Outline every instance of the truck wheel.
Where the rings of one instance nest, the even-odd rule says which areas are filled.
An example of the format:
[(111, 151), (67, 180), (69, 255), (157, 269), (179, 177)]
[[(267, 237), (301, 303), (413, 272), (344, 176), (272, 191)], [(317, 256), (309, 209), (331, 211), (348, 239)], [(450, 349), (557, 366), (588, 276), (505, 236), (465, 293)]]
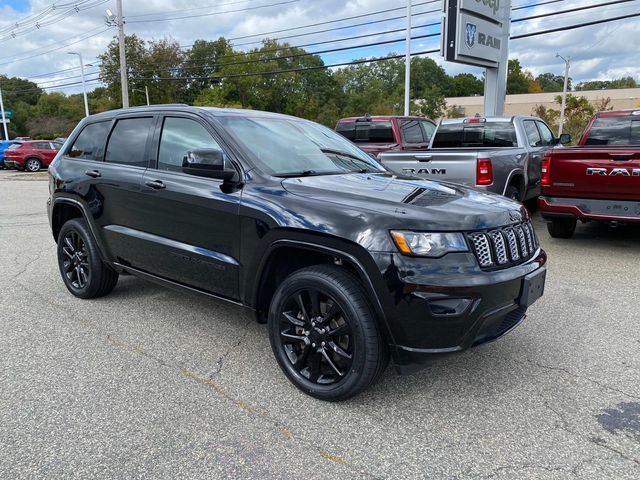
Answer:
[(29, 158), (25, 163), (25, 170), (29, 171), (30, 172), (36, 172), (40, 170), (41, 166), (41, 161), (36, 158)]
[(115, 287), (118, 280), (118, 273), (103, 262), (99, 255), (96, 243), (84, 220), (80, 219), (71, 219), (64, 224), (59, 234), (57, 250), (58, 262), (61, 275), (66, 287), (74, 296), (85, 299), (100, 297), (110, 293)]
[(356, 395), (374, 383), (387, 366), (388, 356), (387, 348), (379, 332), (374, 312), (358, 279), (350, 273), (334, 265), (321, 265), (301, 269), (288, 276), (281, 284), (275, 293), (270, 306), (268, 324), (272, 349), (279, 365), (289, 380), (304, 393), (323, 400), (334, 401), (344, 400)]
[(571, 219), (566, 219), (554, 219), (548, 222), (547, 226), (549, 234), (554, 238), (571, 238), (575, 232), (577, 221), (575, 218)]
[(508, 186), (505, 192), (506, 197), (519, 202), (521, 201), (522, 196), (519, 189), (515, 186), (511, 185), (509, 186)]

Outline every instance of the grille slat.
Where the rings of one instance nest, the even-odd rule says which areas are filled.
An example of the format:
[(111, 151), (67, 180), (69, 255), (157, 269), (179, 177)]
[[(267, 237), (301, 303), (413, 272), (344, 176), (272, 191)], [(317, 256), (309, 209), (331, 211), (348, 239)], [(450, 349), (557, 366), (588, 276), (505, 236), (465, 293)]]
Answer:
[(521, 224), (492, 230), (487, 232), (474, 232), (467, 235), (479, 264), (481, 268), (504, 268), (521, 263), (532, 257), (539, 246), (532, 224), (528, 221)]

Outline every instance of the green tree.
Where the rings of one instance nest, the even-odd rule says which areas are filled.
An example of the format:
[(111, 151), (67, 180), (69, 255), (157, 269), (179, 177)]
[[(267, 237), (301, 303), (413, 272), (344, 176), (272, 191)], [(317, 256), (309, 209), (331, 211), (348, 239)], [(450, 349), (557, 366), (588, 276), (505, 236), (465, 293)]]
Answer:
[(633, 77), (629, 76), (614, 80), (602, 80), (583, 82), (580, 83), (576, 86), (576, 90), (580, 91), (589, 90), (612, 89), (632, 88), (636, 88), (640, 85)]
[(533, 79), (532, 75), (529, 71), (525, 70), (524, 71), (518, 59), (510, 59), (508, 62), (507, 89), (507, 94), (517, 94), (528, 93), (530, 84)]
[(472, 74), (466, 73), (462, 73), (451, 77), (451, 88), (449, 92), (446, 92), (451, 96), (462, 97), (478, 95), (483, 95), (484, 91), (484, 81)]
[[(543, 92), (562, 92), (564, 85), (564, 76), (558, 75), (548, 72), (538, 75), (535, 80), (541, 85)], [(568, 80), (568, 90), (572, 90), (572, 81), (570, 77)]]
[[(584, 97), (579, 97), (568, 93), (566, 100), (565, 117), (563, 132), (571, 134), (574, 142), (579, 139), (586, 126), (595, 113), (597, 108)], [(559, 126), (560, 110), (549, 108), (542, 105), (537, 105), (531, 113), (545, 120), (550, 127), (557, 132)], [(558, 95), (555, 99), (556, 105), (561, 105), (562, 101), (562, 96)]]

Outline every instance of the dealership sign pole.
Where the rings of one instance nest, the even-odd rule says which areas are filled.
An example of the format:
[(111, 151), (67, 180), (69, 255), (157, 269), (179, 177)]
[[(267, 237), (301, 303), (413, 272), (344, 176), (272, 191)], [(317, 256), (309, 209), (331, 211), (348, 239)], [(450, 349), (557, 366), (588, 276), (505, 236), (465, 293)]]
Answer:
[(442, 24), (442, 37), (441, 52), (447, 61), (476, 66), (485, 67), (485, 81), (484, 114), (488, 116), (503, 115), (505, 100), (509, 47), (511, 0), (445, 0)]

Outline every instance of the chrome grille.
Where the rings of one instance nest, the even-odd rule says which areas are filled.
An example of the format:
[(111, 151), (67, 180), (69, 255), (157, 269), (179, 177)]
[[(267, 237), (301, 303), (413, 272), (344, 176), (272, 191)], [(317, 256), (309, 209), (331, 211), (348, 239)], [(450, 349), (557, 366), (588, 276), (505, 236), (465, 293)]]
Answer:
[(538, 249), (538, 241), (531, 223), (527, 221), (521, 224), (483, 232), (474, 232), (467, 235), (475, 255), (481, 268), (504, 268), (524, 262), (533, 256)]

